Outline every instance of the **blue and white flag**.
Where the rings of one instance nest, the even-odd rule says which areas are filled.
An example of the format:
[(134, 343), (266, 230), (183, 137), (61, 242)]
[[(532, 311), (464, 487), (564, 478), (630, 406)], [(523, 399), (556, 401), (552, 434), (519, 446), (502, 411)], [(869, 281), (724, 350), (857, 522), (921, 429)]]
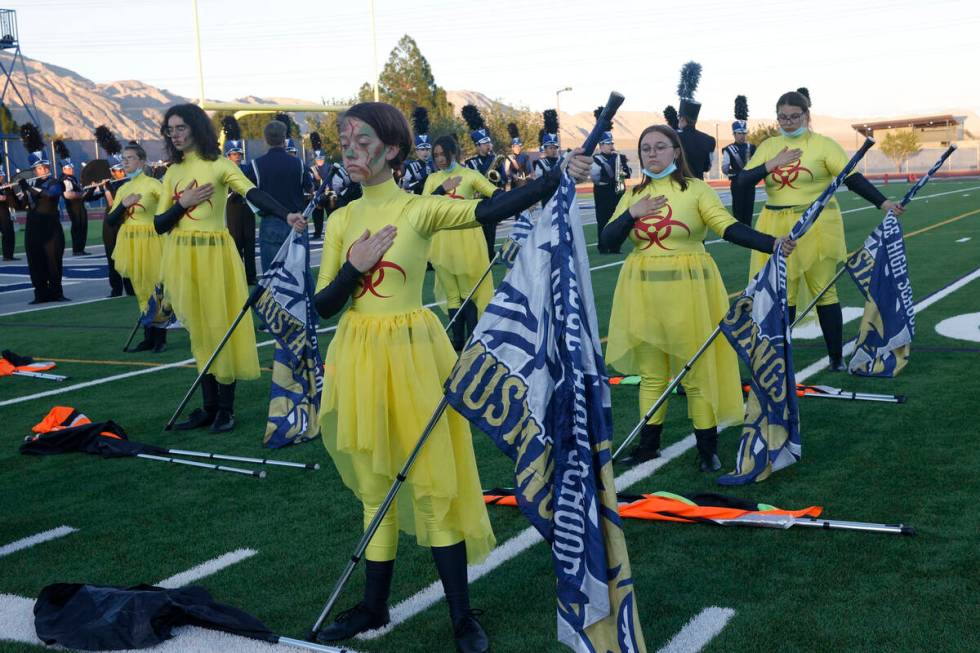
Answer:
[(557, 628), (559, 641), (580, 653), (641, 653), (645, 650), (625, 541), (618, 512), (611, 459), (611, 399), (601, 350), (585, 244), (572, 181), (566, 174), (557, 193), (544, 209), (519, 252), (514, 266), (499, 286), (445, 387), (449, 404), (488, 434), (515, 465), (515, 491), (521, 511), (550, 545), (557, 582)]
[[(735, 301), (718, 327), (750, 370), (750, 384), (735, 470), (716, 479), (720, 485), (741, 485), (768, 478), (771, 474), (798, 461), (802, 454), (802, 447), (787, 307), (787, 277), (785, 256), (776, 251)], [(836, 191), (875, 141), (867, 139), (862, 147), (818, 198), (807, 208), (792, 228), (787, 237), (796, 241), (803, 236), (833, 197)]]
[(157, 284), (154, 289), (153, 293), (148, 300), (147, 310), (143, 313), (140, 319), (141, 325), (145, 327), (168, 329), (182, 327), (176, 316), (171, 305), (164, 297), (164, 290), (162, 284)]
[(533, 228), (533, 223), (528, 212), (526, 211), (517, 215), (513, 226), (508, 238), (504, 242), (501, 246), (500, 254), (503, 261), (508, 269), (512, 268), (520, 250)]
[(314, 285), (309, 266), (309, 247), (308, 234), (292, 231), (268, 269), (258, 280), (263, 289), (254, 306), (257, 313), (276, 342), (274, 355), (268, 419), (264, 439), (265, 447), (276, 448), (309, 440), (319, 435), (318, 412), (323, 380), (323, 362), (319, 351), (316, 332), (317, 320), (312, 301)]

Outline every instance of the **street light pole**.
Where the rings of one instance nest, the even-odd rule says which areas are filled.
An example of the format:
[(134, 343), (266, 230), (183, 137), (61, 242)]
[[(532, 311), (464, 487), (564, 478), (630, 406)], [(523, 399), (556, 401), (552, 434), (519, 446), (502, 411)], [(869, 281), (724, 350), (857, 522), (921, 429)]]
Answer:
[(199, 82), (199, 99), (200, 105), (202, 108), (205, 102), (204, 84), (200, 34), (198, 5), (197, 0), (192, 0), (194, 21), (196, 52)]
[(377, 47), (377, 43), (375, 19), (375, 9), (374, 0), (371, 0), (370, 5), (371, 28), (372, 38), (373, 57), (374, 69), (374, 82), (373, 86), (374, 101), (379, 102), (379, 81)]
[(560, 114), (560, 94), (563, 92), (571, 91), (573, 87), (566, 87), (556, 91), (556, 112)]

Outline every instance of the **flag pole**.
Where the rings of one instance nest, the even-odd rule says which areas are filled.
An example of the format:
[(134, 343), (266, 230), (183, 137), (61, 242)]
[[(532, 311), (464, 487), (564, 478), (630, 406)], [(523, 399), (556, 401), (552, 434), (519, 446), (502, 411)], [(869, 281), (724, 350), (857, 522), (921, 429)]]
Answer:
[(681, 371), (671, 381), (663, 392), (637, 424), (621, 445), (617, 448), (612, 457), (612, 461), (616, 460), (627, 446), (632, 442), (641, 431), (643, 427), (653, 415), (667, 400), (695, 363), (704, 353), (720, 333), (720, 326), (716, 326), (714, 330), (696, 352), (685, 364)]
[(220, 465), (216, 465), (166, 456), (140, 453), (134, 456), (138, 458), (191, 466), (223, 472), (235, 473), (262, 479), (266, 477), (266, 472), (263, 470), (252, 470)]
[[(900, 202), (900, 206), (904, 207), (908, 205), (921, 188), (928, 183), (945, 162), (955, 151), (957, 147), (955, 144), (951, 144), (938, 159), (925, 175), (920, 178), (906, 193)], [(816, 296), (810, 303), (797, 317), (791, 326), (791, 329), (796, 327), (815, 306), (819, 300), (836, 282), (843, 274), (847, 268), (846, 262), (830, 281)], [(890, 210), (889, 214), (894, 215)]]
[(459, 308), (446, 325), (445, 330), (447, 334), (454, 323), (462, 313), (462, 309), (469, 303), (474, 295), (490, 273), (496, 263), (500, 258), (500, 253), (498, 250), (478, 281), (461, 304)]
[(216, 460), (224, 460), (240, 462), (297, 468), (311, 470), (320, 470), (320, 463), (303, 463), (239, 456), (218, 454), (207, 452), (177, 449), (166, 449), (166, 452), (171, 454), (195, 457), (201, 457)]
[(141, 324), (143, 315), (144, 314), (140, 313), (134, 326), (122, 350), (124, 353), (130, 351), (128, 349), (132, 342)]
[(193, 383), (183, 398), (172, 416), (164, 428), (165, 432), (171, 430), (174, 424), (209, 370), (211, 366), (244, 317), (257, 300), (264, 288), (261, 284), (257, 284), (247, 299), (238, 315), (225, 334)]
[(902, 524), (885, 524), (823, 519), (806, 517), (802, 518), (790, 515), (764, 514), (754, 514), (728, 519), (715, 519), (710, 521), (723, 526), (743, 526), (782, 529), (786, 529), (796, 526), (829, 530), (844, 530), (913, 536), (917, 533), (913, 527)]

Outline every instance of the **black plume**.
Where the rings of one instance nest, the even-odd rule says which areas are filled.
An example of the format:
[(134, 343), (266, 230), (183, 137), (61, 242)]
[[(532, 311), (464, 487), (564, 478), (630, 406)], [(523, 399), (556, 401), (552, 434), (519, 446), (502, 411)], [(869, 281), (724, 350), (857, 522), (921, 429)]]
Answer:
[(427, 108), (419, 106), (413, 109), (411, 117), (414, 130), (416, 135), (423, 135), (428, 134), (430, 125)]
[(812, 105), (812, 102), (808, 88), (804, 87), (797, 88), (797, 92), (804, 96), (809, 104)]
[(228, 140), (241, 140), (241, 131), (240, 126), (236, 118), (231, 115), (229, 115), (222, 118), (221, 127), (227, 141)]
[(734, 106), (734, 117), (738, 120), (744, 121), (748, 119), (748, 105), (746, 96), (742, 95), (738, 95), (735, 99)]
[(278, 112), (273, 118), (283, 123), (287, 127), (286, 138), (293, 138), (293, 128), (295, 124), (291, 117), (287, 113), (283, 112)]
[(112, 133), (106, 125), (99, 125), (95, 131), (95, 137), (100, 147), (105, 151), (107, 155), (113, 155), (118, 154), (121, 150), (121, 146), (118, 140)]
[(677, 130), (679, 126), (677, 110), (672, 105), (668, 105), (663, 111), (663, 115), (666, 123), (673, 129)]
[(517, 125), (513, 122), (507, 124), (507, 128), (509, 136), (513, 139), (516, 138), (520, 139), (520, 133)]
[(595, 109), (593, 113), (596, 120), (598, 120), (604, 108), (604, 106), (600, 106)]
[(475, 105), (469, 104), (461, 108), (462, 116), (470, 131), (480, 130), (485, 128), (485, 122), (483, 117), (478, 108)]
[(54, 141), (53, 145), (58, 159), (64, 160), (70, 158), (70, 152), (69, 150), (62, 140), (59, 139)]
[(695, 92), (696, 91), (700, 80), (702, 69), (701, 65), (693, 61), (689, 61), (682, 66), (678, 88), (678, 98), (692, 100)]
[(543, 145), (544, 138), (545, 138), (546, 131), (544, 128), (540, 129), (539, 128), (538, 138), (539, 144)]
[(315, 131), (310, 133), (310, 138), (311, 146), (313, 150), (322, 150), (322, 140), (318, 132)]
[(559, 120), (557, 111), (553, 109), (543, 111), (544, 127), (545, 132), (553, 134), (557, 134), (559, 129)]
[(43, 139), (37, 127), (31, 123), (26, 123), (21, 126), (20, 131), (22, 141), (28, 152), (34, 152), (44, 150), (44, 144)]

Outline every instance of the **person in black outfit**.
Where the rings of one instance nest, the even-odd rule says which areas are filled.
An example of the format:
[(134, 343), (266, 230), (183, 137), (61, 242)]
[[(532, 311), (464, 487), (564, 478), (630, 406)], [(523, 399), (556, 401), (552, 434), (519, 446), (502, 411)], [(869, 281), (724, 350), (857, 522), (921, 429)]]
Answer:
[(736, 184), (736, 177), (744, 168), (754, 154), (756, 149), (754, 145), (746, 141), (748, 129), (747, 123), (748, 113), (747, 98), (743, 95), (738, 95), (735, 100), (735, 120), (732, 124), (734, 142), (723, 149), (722, 172), (730, 179), (730, 189), (732, 200), (732, 212), (735, 218), (744, 224), (751, 226), (755, 196), (755, 188), (744, 187)]
[[(467, 105), (462, 108), (462, 115), (470, 130), (470, 137), (477, 149), (476, 155), (465, 160), (463, 165), (476, 171), (488, 178), (496, 186), (502, 189), (504, 184), (504, 177), (502, 169), (502, 161), (499, 161), (492, 151), (492, 141), (484, 119), (478, 108), (474, 105)], [(493, 261), (496, 242), (497, 223), (491, 223), (481, 225), (487, 244), (488, 258)]]
[[(253, 159), (249, 177), (258, 188), (272, 197), (290, 213), (298, 213), (303, 211), (306, 205), (304, 194), (313, 191), (312, 178), (305, 165), (295, 156), (287, 152), (287, 126), (279, 120), (274, 119), (264, 127), (264, 137), (270, 148), (267, 153), (257, 158)], [(291, 228), (281, 216), (259, 213), (261, 220), (259, 231), (261, 265), (263, 272), (268, 269), (280, 248), (289, 235)]]
[[(244, 264), (247, 284), (254, 285), (257, 281), (255, 261), (255, 216), (241, 195), (229, 190), (226, 206), (226, 224)], [(225, 136), (224, 155), (241, 169), (248, 176), (249, 169), (244, 162), (244, 142), (241, 137), (240, 127), (234, 116), (225, 116), (222, 120), (222, 129)]]
[[(106, 153), (106, 159), (110, 165), (111, 181), (93, 188), (83, 198), (87, 201), (104, 197), (106, 201), (106, 213), (112, 205), (115, 193), (126, 181), (121, 155), (122, 146), (106, 125), (97, 126), (95, 133), (96, 141)], [(108, 268), (108, 278), (111, 290), (109, 297), (121, 297), (125, 291), (126, 296), (134, 296), (135, 292), (130, 281), (122, 277), (116, 270), (112, 255), (115, 245), (120, 223), (113, 225), (107, 220), (103, 220), (102, 229), (102, 236)]]
[(411, 118), (414, 132), (414, 143), (416, 158), (404, 163), (404, 174), (399, 182), (400, 187), (407, 191), (418, 195), (422, 194), (428, 175), (436, 170), (432, 155), (432, 149), (433, 145), (428, 133), (430, 124), (427, 109), (423, 107), (417, 107), (413, 110)]
[[(614, 139), (611, 131), (604, 132), (599, 144), (599, 153), (593, 156), (593, 162), (590, 174), (592, 180), (597, 228), (597, 234), (601, 234), (612, 215), (625, 190), (625, 181), (631, 174), (626, 155), (615, 152)], [(609, 250), (600, 245), (598, 252), (603, 253), (620, 253), (619, 248)], [(602, 108), (598, 108), (595, 113), (597, 119)]]
[(680, 83), (678, 89), (680, 100), (678, 114), (678, 134), (690, 171), (695, 178), (704, 179), (704, 174), (711, 170), (716, 143), (715, 139), (707, 134), (696, 129), (696, 125), (702, 104), (693, 99), (701, 74), (701, 65), (693, 61), (687, 63), (682, 67)]
[[(310, 136), (311, 146), (313, 150), (313, 165), (309, 166), (309, 172), (311, 176), (312, 184), (312, 189), (316, 189), (320, 187), (323, 181), (324, 171), (326, 159), (322, 144), (322, 140), (318, 132), (311, 132)], [(314, 230), (313, 239), (322, 239), (325, 216), (324, 208), (315, 203), (312, 213), (312, 221), (314, 225)], [(315, 193), (310, 191), (305, 198), (311, 198)]]
[(21, 127), (21, 136), (29, 154), (29, 161), (36, 177), (31, 181), (19, 180), (19, 186), (28, 210), (25, 231), (25, 246), (30, 277), (34, 290), (34, 299), (30, 304), (35, 304), (53, 301), (66, 301), (62, 288), (62, 259), (65, 247), (64, 233), (60, 223), (59, 201), (62, 195), (62, 185), (51, 173), (50, 161), (45, 158), (43, 141), (36, 126), (28, 122)]
[(54, 145), (61, 167), (65, 204), (71, 225), (70, 231), (72, 246), (72, 252), (74, 256), (89, 255), (85, 250), (87, 240), (88, 218), (83, 191), (78, 179), (74, 174), (74, 167), (68, 149), (62, 140), (55, 140)]
[[(16, 210), (16, 193), (13, 188), (0, 188), (0, 247), (4, 261), (15, 261), (20, 259), (14, 256), (15, 244), (14, 216), (12, 212)], [(0, 167), (0, 186), (6, 185), (6, 176)], [(2, 157), (0, 157), (0, 166), (2, 166)]]

